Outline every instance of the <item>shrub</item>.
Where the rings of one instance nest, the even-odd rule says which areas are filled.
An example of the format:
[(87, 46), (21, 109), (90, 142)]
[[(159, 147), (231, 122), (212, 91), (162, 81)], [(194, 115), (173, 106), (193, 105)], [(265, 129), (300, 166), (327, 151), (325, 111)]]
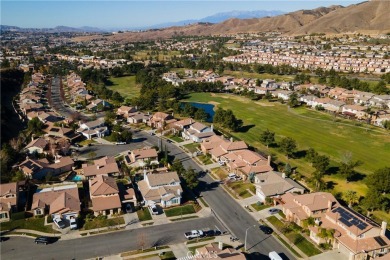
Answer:
[(319, 245), (321, 249), (326, 250), (328, 250), (332, 248), (331, 244), (326, 243), (322, 243)]
[(53, 221), (52, 216), (49, 214), (47, 217), (47, 223), (52, 223)]
[(11, 220), (17, 220), (24, 219), (26, 218), (25, 213), (26, 212), (18, 212), (16, 213), (12, 213), (11, 216)]

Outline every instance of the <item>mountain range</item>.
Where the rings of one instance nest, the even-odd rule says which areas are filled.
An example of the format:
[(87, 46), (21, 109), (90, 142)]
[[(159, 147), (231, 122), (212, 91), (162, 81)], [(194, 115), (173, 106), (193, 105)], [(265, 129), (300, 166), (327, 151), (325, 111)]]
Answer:
[[(327, 7), (322, 7), (310, 10), (301, 10), (272, 17), (268, 17), (247, 19), (242, 19), (232, 18), (217, 24), (203, 23), (199, 23), (182, 26), (174, 26), (167, 28), (150, 30), (139, 32), (128, 32), (114, 35), (103, 38), (115, 41), (140, 41), (169, 38), (175, 35), (226, 35), (239, 33), (280, 32), (286, 35), (301, 35), (315, 33), (324, 33), (330, 35), (334, 35), (346, 33), (352, 33), (377, 34), (390, 33), (390, 22), (388, 10), (390, 10), (390, 1), (384, 0), (371, 0), (371, 1), (350, 5), (346, 7), (339, 5), (335, 5)], [(81, 41), (101, 38), (100, 35), (93, 36), (79, 37), (75, 39)]]

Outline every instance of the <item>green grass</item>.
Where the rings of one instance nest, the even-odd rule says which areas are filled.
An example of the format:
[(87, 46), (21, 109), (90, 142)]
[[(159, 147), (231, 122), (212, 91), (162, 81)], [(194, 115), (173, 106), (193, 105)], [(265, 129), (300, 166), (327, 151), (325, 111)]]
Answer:
[(140, 221), (145, 221), (152, 220), (152, 217), (148, 208), (146, 207), (144, 207), (137, 211), (137, 214)]
[(227, 186), (234, 190), (235, 193), (242, 198), (247, 198), (252, 196), (252, 194), (246, 189), (252, 189), (253, 191), (254, 186), (252, 183), (248, 183), (241, 181), (234, 181), (236, 182), (231, 182), (227, 184)]
[(295, 244), (296, 248), (297, 247), (304, 253), (308, 256), (313, 256), (322, 253), (317, 247), (300, 234), (294, 233), (296, 232), (292, 232), (287, 234), (286, 235), (286, 236), (291, 242)]
[(172, 135), (168, 136), (168, 138), (174, 141), (179, 143), (184, 141), (181, 137)]
[(193, 153), (197, 151), (198, 151), (199, 143), (192, 143), (188, 144), (184, 145), (184, 146), (189, 152)]
[(269, 216), (271, 217), (266, 218), (272, 225), (280, 231), (281, 231), (281, 230), (284, 226), (283, 222), (281, 222), (278, 218), (274, 216)]
[(8, 222), (2, 222), (0, 226), (0, 230), (2, 231), (6, 230), (21, 229), (26, 229), (38, 231), (48, 233), (58, 233), (58, 232), (52, 229), (51, 225), (45, 226), (44, 223), (44, 218), (38, 218), (33, 217), (29, 218), (16, 220), (12, 220)]
[(78, 143), (82, 146), (87, 146), (89, 144), (95, 143), (97, 142), (91, 139), (91, 140), (86, 139), (88, 140), (84, 140)]
[(169, 219), (174, 222), (175, 221), (188, 220), (189, 219), (198, 218), (198, 216), (189, 216), (185, 217), (181, 217), (173, 219)]
[(270, 207), (270, 205), (261, 204), (259, 205), (258, 203), (254, 203), (250, 205), (257, 211), (259, 211)]
[(216, 238), (214, 237), (206, 237), (204, 238), (194, 239), (186, 242), (187, 245), (196, 243), (201, 242), (203, 242), (213, 240)]
[(135, 76), (124, 76), (122, 77), (111, 77), (108, 79), (112, 84), (109, 85), (108, 88), (119, 93), (125, 98), (131, 98), (136, 97), (139, 95), (141, 86), (137, 84), (136, 85)]
[(83, 230), (89, 230), (99, 228), (114, 226), (123, 224), (125, 223), (123, 217), (121, 217), (106, 219), (102, 217), (96, 217), (90, 221), (86, 221), (83, 227)]
[[(321, 253), (321, 251), (314, 245), (304, 237), (300, 234), (295, 231), (293, 231), (283, 235), (285, 235), (285, 236), (289, 239), (290, 243), (294, 243), (300, 250), (308, 256), (312, 256)], [(281, 231), (284, 226), (283, 222), (281, 222), (278, 218), (274, 216), (271, 216), (266, 219), (274, 226), (274, 227), (280, 231)]]
[(273, 235), (282, 242), (294, 255), (300, 258), (301, 258), (301, 256), (296, 250), (291, 247), (289, 243), (288, 243), (283, 239), (279, 236), (275, 234)]
[(198, 155), (198, 159), (205, 165), (212, 164), (213, 162), (209, 156), (203, 154), (199, 156)]
[(169, 209), (164, 210), (165, 213), (167, 217), (181, 216), (182, 215), (191, 214), (196, 213), (194, 206), (191, 204), (187, 204), (189, 205), (180, 206)]

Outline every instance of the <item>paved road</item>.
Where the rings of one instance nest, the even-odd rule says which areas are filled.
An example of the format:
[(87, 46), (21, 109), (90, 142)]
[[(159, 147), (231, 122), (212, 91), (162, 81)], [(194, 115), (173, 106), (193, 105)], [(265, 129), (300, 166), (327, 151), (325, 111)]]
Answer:
[[(245, 230), (249, 227), (253, 227), (248, 230), (247, 243), (247, 248), (252, 252), (257, 252), (267, 256), (270, 251), (275, 251), (281, 254), (285, 259), (295, 259), (295, 257), (287, 250), (272, 236), (266, 235), (258, 229), (259, 223), (247, 212), (229, 195), (220, 187), (218, 183), (214, 182), (212, 178), (207, 175), (199, 179), (201, 180), (200, 189), (205, 200), (213, 210), (220, 221), (221, 220), (231, 232), (243, 242), (245, 239)], [(190, 157), (179, 148), (173, 144), (163, 141), (163, 146), (167, 145), (170, 155), (182, 161), (184, 167), (188, 168), (192, 168), (198, 171), (202, 170)], [(153, 144), (158, 144), (158, 137), (149, 135), (143, 132), (138, 132), (137, 136), (144, 139)]]
[(95, 258), (99, 256), (104, 256), (118, 254), (122, 252), (134, 250), (143, 247), (140, 241), (144, 241), (144, 247), (147, 248), (158, 245), (181, 243), (185, 241), (184, 232), (193, 229), (215, 229), (216, 226), (224, 231), (218, 221), (213, 217), (205, 218), (179, 222), (156, 226), (152, 226), (139, 229), (129, 230), (96, 236), (84, 237), (84, 238), (60, 241), (47, 245), (35, 244), (31, 238), (12, 237), (8, 240), (1, 243), (1, 260), (12, 259), (43, 259), (78, 259)]
[(60, 79), (57, 77), (53, 77), (51, 84), (51, 95), (53, 104), (53, 108), (64, 117), (69, 117), (73, 112), (70, 108), (66, 107), (65, 107), (64, 103), (61, 98), (60, 91)]

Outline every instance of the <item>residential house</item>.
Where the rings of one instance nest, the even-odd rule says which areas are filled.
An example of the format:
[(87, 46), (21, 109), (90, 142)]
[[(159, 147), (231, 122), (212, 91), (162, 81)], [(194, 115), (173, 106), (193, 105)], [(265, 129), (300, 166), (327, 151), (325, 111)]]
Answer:
[(390, 95), (374, 95), (369, 101), (370, 105), (376, 107), (383, 108), (388, 107), (386, 108), (390, 108)]
[(163, 208), (182, 204), (181, 203), (181, 198), (182, 190), (180, 182), (180, 178), (176, 172), (161, 172), (159, 173), (154, 173), (144, 174), (144, 180), (138, 182), (138, 187), (142, 195), (145, 205), (151, 205), (149, 204), (159, 203)]
[(368, 108), (363, 106), (357, 105), (344, 105), (342, 108), (342, 114), (347, 115), (345, 116), (356, 118), (362, 120), (362, 119), (366, 119), (368, 115), (366, 111), (367, 109)]
[(171, 114), (167, 114), (162, 112), (156, 112), (150, 119), (150, 120), (147, 124), (152, 127), (157, 128), (162, 128), (176, 121)]
[(99, 99), (98, 99), (91, 101), (91, 103), (90, 104), (86, 106), (86, 109), (93, 111), (96, 111), (101, 110), (106, 107), (110, 107), (110, 105), (107, 101)]
[(99, 138), (103, 137), (109, 133), (108, 129), (105, 125), (104, 127), (104, 119), (98, 119), (96, 120), (84, 123), (80, 123), (79, 127), (76, 131), (80, 133), (88, 139), (92, 139), (92, 137), (97, 137)]
[(150, 120), (151, 116), (142, 112), (136, 112), (128, 114), (127, 118), (127, 122), (131, 124), (145, 123), (147, 124)]
[(186, 140), (191, 140), (195, 142), (199, 142), (216, 134), (213, 131), (213, 125), (210, 127), (207, 126), (198, 122), (195, 122), (189, 126), (189, 128), (183, 130), (182, 133), (182, 137)]
[(104, 157), (96, 160), (95, 159), (93, 164), (91, 165), (83, 164), (82, 167), (82, 174), (88, 179), (96, 177), (100, 175), (117, 176), (119, 175), (119, 169), (114, 157), (110, 157), (106, 156)]
[(17, 165), (20, 170), (24, 173), (27, 178), (34, 179), (41, 179), (45, 177), (49, 172), (52, 176), (56, 176), (69, 171), (73, 170), (74, 162), (72, 158), (68, 156), (62, 157), (56, 157), (54, 163), (50, 163), (46, 158), (40, 159), (32, 159), (27, 157), (27, 159), (18, 165)]
[(33, 138), (32, 140), (25, 148), (28, 152), (30, 154), (37, 153), (41, 154), (46, 153), (49, 145), (49, 142), (43, 138), (40, 137), (36, 139)]
[(78, 188), (76, 183), (71, 185), (53, 186), (49, 188), (40, 189), (35, 193), (33, 195), (33, 200), (31, 208), (35, 216), (40, 216), (44, 215), (49, 214), (53, 217), (59, 217), (63, 219), (77, 218), (79, 214), (80, 210), (80, 202)]
[(122, 106), (117, 109), (117, 115), (119, 115), (125, 118), (128, 118), (129, 114), (131, 114), (137, 112), (137, 108), (135, 107)]
[(222, 137), (218, 136), (215, 135), (205, 140), (201, 143), (201, 150), (202, 150), (204, 154), (210, 154), (215, 161), (219, 161), (221, 157), (222, 156), (226, 154), (230, 153), (234, 151), (247, 149), (248, 148), (244, 141), (237, 141), (227, 140)]
[(332, 194), (324, 192), (317, 192), (315, 193), (299, 195), (292, 193), (288, 193), (281, 196), (282, 208), (287, 220), (302, 226), (304, 221), (310, 217), (315, 220), (315, 226), (309, 226), (310, 233), (310, 237), (316, 244), (325, 243), (327, 239), (320, 235), (321, 230), (332, 230), (334, 234), (332, 238), (332, 246), (350, 259), (362, 259), (373, 258), (387, 254), (390, 248), (390, 240), (386, 235), (387, 222), (383, 222), (381, 226), (370, 219), (348, 208), (341, 206), (337, 201)]
[(235, 173), (238, 175), (245, 177), (250, 175), (251, 173), (256, 174), (268, 172), (272, 170), (272, 168), (270, 165), (271, 161), (271, 157), (265, 158), (259, 154), (254, 152), (247, 149), (240, 150), (234, 150), (221, 156), (220, 160), (226, 164), (230, 171)]
[(196, 121), (191, 118), (186, 118), (175, 122), (170, 125), (170, 127), (177, 130), (182, 131), (189, 128), (191, 125), (195, 123), (195, 122)]
[(9, 221), (12, 213), (17, 211), (18, 202), (19, 196), (19, 189), (18, 184), (17, 182), (13, 182), (11, 183), (4, 183), (0, 184), (0, 223), (3, 222)]
[(127, 155), (125, 155), (125, 163), (130, 166), (137, 167), (143, 167), (149, 165), (157, 165), (159, 164), (158, 159), (158, 155), (156, 149), (152, 148), (147, 148), (145, 149), (137, 149), (130, 152), (129, 151)]
[(384, 123), (387, 121), (390, 122), (390, 114), (378, 114), (373, 121), (373, 124), (380, 127), (384, 127)]
[(92, 203), (92, 208), (91, 208), (94, 212), (94, 216), (103, 215), (110, 215), (121, 212), (121, 202), (119, 194), (119, 189), (115, 179), (109, 176), (105, 175), (98, 175), (94, 178), (89, 180), (89, 184), (90, 196)]
[(286, 177), (285, 173), (278, 172), (272, 171), (255, 175), (254, 181), (256, 189), (256, 194), (260, 199), (261, 201), (265, 201), (265, 197), (273, 197), (277, 196), (282, 195), (289, 192), (302, 194), (305, 192), (305, 188), (290, 178)]

